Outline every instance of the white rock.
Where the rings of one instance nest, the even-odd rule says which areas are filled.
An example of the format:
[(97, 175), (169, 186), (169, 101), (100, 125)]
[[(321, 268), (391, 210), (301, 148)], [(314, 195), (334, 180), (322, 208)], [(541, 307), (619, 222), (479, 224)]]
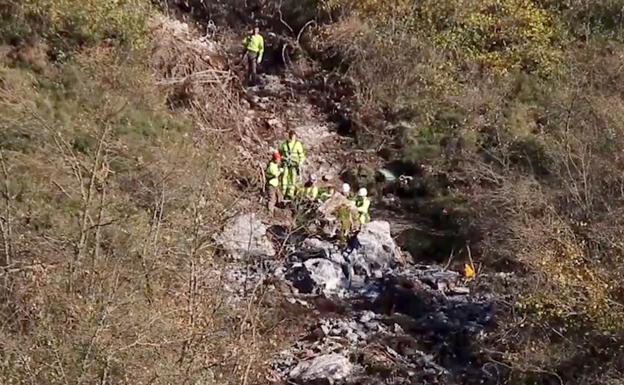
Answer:
[(227, 253), (236, 259), (262, 257), (275, 255), (275, 250), (272, 242), (268, 239), (267, 232), (267, 227), (253, 213), (238, 216), (230, 220), (226, 225), (222, 233), (215, 239)]
[(347, 285), (346, 279), (340, 265), (327, 259), (317, 258), (313, 259), (309, 259), (303, 263), (310, 274), (310, 278), (319, 286), (323, 288), (323, 292), (327, 294), (334, 293), (340, 289), (345, 288)]
[(377, 317), (375, 313), (367, 310), (362, 313), (360, 317), (360, 322), (365, 323), (367, 323), (373, 320)]
[(470, 289), (466, 287), (454, 287), (449, 291), (453, 294), (460, 295), (466, 295), (470, 294)]
[(290, 378), (302, 383), (325, 380), (331, 384), (348, 377), (351, 373), (353, 369), (353, 365), (349, 362), (348, 358), (340, 354), (333, 353), (320, 356), (311, 360), (300, 362), (289, 374)]
[(312, 253), (323, 253), (327, 258), (331, 254), (335, 247), (331, 242), (321, 240), (317, 238), (306, 238), (301, 245), (301, 250)]
[(355, 266), (359, 266), (368, 272), (369, 275), (373, 275), (376, 270), (389, 268), (401, 261), (401, 257), (399, 249), (391, 235), (390, 224), (385, 221), (374, 221), (365, 225), (359, 234), (358, 239), (361, 245), (351, 256)]

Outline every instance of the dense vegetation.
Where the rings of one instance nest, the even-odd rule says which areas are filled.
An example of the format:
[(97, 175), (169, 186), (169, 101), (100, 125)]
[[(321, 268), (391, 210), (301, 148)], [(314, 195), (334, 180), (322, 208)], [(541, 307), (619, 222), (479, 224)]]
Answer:
[[(514, 276), (494, 289), (509, 296), (494, 333), (480, 345), (483, 359), (497, 366), (502, 383), (533, 383), (616, 384), (622, 376), (624, 289), (622, 282), (624, 246), (624, 178), (622, 172), (624, 143), (623, 0), (540, 0), (404, 0), (234, 1), (208, 3), (188, 0), (184, 4), (196, 4), (197, 16), (244, 24), (252, 12), (268, 26), (295, 35), (312, 18), (318, 24), (300, 37), (309, 59), (337, 75), (341, 105), (349, 107), (352, 132), (362, 147), (379, 149), (389, 164), (400, 164), (418, 177), (417, 197), (406, 206), (413, 217), (437, 230), (454, 229), (458, 241), (469, 243), (482, 272), (514, 272)], [(244, 313), (229, 307), (218, 283), (205, 278), (213, 263), (210, 236), (232, 197), (227, 184), (212, 182), (227, 175), (221, 158), (227, 135), (197, 135), (195, 124), (171, 104), (171, 90), (154, 85), (162, 69), (149, 60), (155, 37), (148, 24), (157, 12), (150, 1), (8, 0), (0, 3), (0, 192), (1, 251), (0, 374), (1, 383), (244, 383), (260, 373), (261, 359), (276, 343), (262, 336), (264, 330), (274, 331), (282, 315), (277, 306), (270, 309), (250, 304)], [(212, 122), (227, 129), (222, 108)]]
[[(496, 1), (326, 1), (322, 5), (340, 20), (323, 26), (312, 45), (315, 51), (351, 80), (355, 93), (349, 100), (355, 111), (356, 132), (363, 146), (377, 146), (390, 140), (401, 155), (388, 160), (411, 163), (425, 182), (426, 193), (413, 207), (418, 218), (434, 205), (451, 210), (451, 221), (469, 241), (486, 271), (511, 271), (524, 277), (520, 286), (504, 289), (511, 295), (509, 317), (485, 354), (492, 362), (503, 363), (509, 379), (522, 383), (610, 383), (621, 377), (618, 351), (622, 343), (623, 300), (621, 287), (624, 180), (621, 170), (624, 135), (621, 58), (624, 53), (622, 22), (624, 2), (611, 0), (593, 2), (512, 0)], [(449, 222), (431, 221), (433, 227)]]
[[(230, 306), (219, 283), (210, 237), (233, 196), (222, 178), (221, 148), (228, 138), (211, 134), (206, 126), (200, 136), (190, 110), (171, 109), (170, 88), (156, 85), (166, 73), (166, 58), (154, 59), (151, 47), (169, 36), (149, 26), (159, 17), (148, 1), (110, 1), (21, 0), (1, 2), (0, 41), (4, 42), (0, 64), (0, 301), (0, 384), (108, 384), (241, 383), (243, 378), (253, 380), (269, 340), (260, 338), (264, 321), (280, 310), (261, 310), (255, 304), (263, 290), (246, 306), (244, 313)], [(213, 121), (217, 125), (229, 115), (222, 113)], [(244, 339), (245, 349), (237, 348)]]

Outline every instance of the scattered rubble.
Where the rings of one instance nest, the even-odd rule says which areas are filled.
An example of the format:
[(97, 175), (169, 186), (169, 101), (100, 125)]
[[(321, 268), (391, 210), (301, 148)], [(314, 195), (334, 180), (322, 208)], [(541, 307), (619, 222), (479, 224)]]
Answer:
[[(488, 294), (472, 293), (459, 273), (436, 266), (401, 264), (387, 223), (377, 222), (367, 231), (362, 243), (368, 247), (357, 256), (360, 264), (365, 265), (375, 273), (368, 276), (364, 269), (356, 269), (351, 286), (348, 281), (343, 258), (337, 245), (333, 242), (317, 238), (299, 239), (289, 246), (295, 251), (284, 260), (279, 260), (264, 251), (266, 258), (253, 264), (245, 270), (232, 271), (226, 277), (224, 287), (240, 296), (259, 282), (270, 278), (293, 286), (286, 296), (290, 304), (297, 304), (317, 313), (319, 317), (290, 349), (281, 352), (272, 363), (273, 375), (277, 380), (300, 385), (323, 384), (460, 384), (464, 375), (483, 379), (486, 375), (477, 364), (479, 351), (474, 351), (470, 341), (482, 338), (495, 312), (494, 299)], [(246, 234), (250, 222), (258, 235), (266, 235), (266, 227), (262, 227), (253, 216), (246, 215), (233, 219), (226, 229), (239, 235), (242, 228)], [(323, 299), (322, 303), (333, 303), (335, 308), (343, 311), (324, 314), (314, 298)]]

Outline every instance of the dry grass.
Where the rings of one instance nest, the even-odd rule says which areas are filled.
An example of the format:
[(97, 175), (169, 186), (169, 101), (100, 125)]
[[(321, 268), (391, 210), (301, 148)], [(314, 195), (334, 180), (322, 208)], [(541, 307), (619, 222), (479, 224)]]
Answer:
[[(94, 384), (262, 383), (268, 356), (285, 342), (280, 295), (267, 295), (268, 286), (259, 286), (243, 305), (231, 301), (219, 277), (221, 263), (215, 256), (214, 236), (238, 195), (226, 176), (236, 172), (236, 164), (228, 161), (233, 143), (244, 132), (234, 123), (241, 110), (231, 77), (189, 51), (184, 56), (177, 41), (161, 42), (149, 68), (145, 64), (147, 56), (138, 52), (120, 54), (116, 49), (97, 47), (76, 55), (74, 61), (37, 75), (28, 69), (0, 66), (0, 232), (0, 256), (2, 361), (0, 383)], [(182, 82), (189, 90), (185, 103), (174, 104), (179, 77), (186, 77)], [(210, 81), (196, 74), (212, 70), (217, 75)]]
[(227, 175), (236, 181), (252, 180), (255, 187), (263, 185), (261, 171), (264, 166), (249, 149), (257, 149), (264, 145), (255, 132), (255, 127), (246, 121), (247, 110), (244, 106), (240, 89), (240, 82), (236, 74), (229, 69), (225, 55), (215, 43), (200, 36), (196, 29), (181, 27), (179, 23), (164, 20), (154, 27), (155, 41), (151, 57), (151, 65), (160, 79), (158, 83), (167, 94), (170, 107), (178, 109), (191, 116), (192, 121), (198, 126), (196, 140), (201, 141), (203, 137), (219, 136), (231, 145), (226, 149), (229, 171)]

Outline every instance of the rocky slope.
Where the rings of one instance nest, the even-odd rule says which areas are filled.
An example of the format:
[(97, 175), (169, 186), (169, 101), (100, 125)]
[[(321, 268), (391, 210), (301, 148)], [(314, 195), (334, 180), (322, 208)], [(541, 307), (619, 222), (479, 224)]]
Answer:
[[(493, 294), (466, 281), (460, 274), (438, 265), (417, 265), (406, 259), (394, 240), (389, 221), (372, 221), (358, 236), (361, 246), (350, 255), (351, 267), (342, 254), (343, 245), (319, 232), (309, 231), (311, 223), (306, 223), (304, 229), (296, 228), (288, 207), (276, 218), (269, 217), (253, 197), (233, 208), (230, 220), (215, 237), (225, 264), (224, 269), (213, 271), (211, 279), (218, 279), (231, 294), (230, 302), (244, 305), (259, 287), (269, 287), (274, 296), (290, 304), (291, 311), (306, 314), (298, 321), (305, 330), (291, 347), (273, 357), (267, 379), (273, 382), (297, 384), (414, 384), (484, 383), (496, 378), (479, 359), (478, 343), (486, 334), (495, 314), (497, 299)], [(292, 127), (306, 145), (309, 155), (304, 174), (314, 173), (338, 177), (353, 164), (372, 157), (352, 150), (349, 138), (336, 134), (336, 127), (316, 105), (304, 81), (287, 70), (279, 74), (260, 75), (260, 85), (241, 89), (244, 109), (243, 125), (252, 138), (242, 142), (237, 150), (242, 158), (250, 160), (255, 169), (262, 167), (271, 148), (276, 148), (284, 136), (287, 126)], [(383, 215), (392, 222), (392, 216), (387, 213)]]
[[(243, 215), (232, 220), (220, 238), (237, 239), (238, 245), (249, 244), (248, 250), (223, 242), (224, 251), (238, 260), (226, 269), (224, 281), (234, 296), (244, 299), (250, 288), (260, 284), (270, 285), (275, 292), (285, 296), (287, 301), (313, 316), (305, 321), (306, 330), (294, 345), (274, 358), (270, 379), (274, 381), (299, 384), (329, 383), (334, 384), (414, 384), (483, 383), (493, 379), (479, 358), (478, 342), (486, 335), (496, 310), (496, 296), (482, 289), (472, 290), (469, 283), (457, 273), (438, 266), (415, 265), (403, 263), (398, 249), (391, 236), (388, 222), (372, 221), (359, 237), (362, 247), (351, 254), (355, 273), (349, 281), (345, 260), (338, 244), (303, 234), (292, 237), (268, 228), (254, 215)], [(284, 249), (285, 258), (275, 258), (272, 242)], [(242, 268), (240, 262), (244, 260), (247, 267)]]

